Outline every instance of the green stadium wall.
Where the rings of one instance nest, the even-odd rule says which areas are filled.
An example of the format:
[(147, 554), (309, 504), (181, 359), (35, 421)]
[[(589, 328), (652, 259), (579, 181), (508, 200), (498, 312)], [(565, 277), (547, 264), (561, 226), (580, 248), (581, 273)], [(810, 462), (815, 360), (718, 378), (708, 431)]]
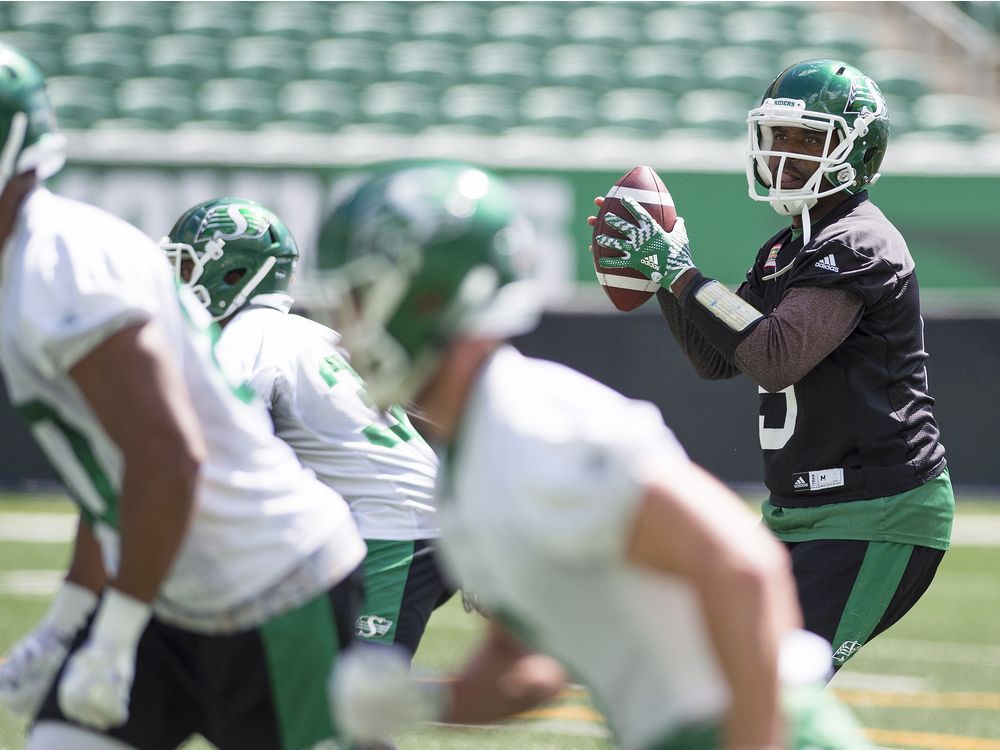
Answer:
[[(870, 189), (872, 199), (903, 233), (917, 264), (921, 286), (962, 289), (1000, 288), (1000, 176), (887, 176)], [(678, 214), (685, 217), (694, 256), (704, 272), (734, 286), (742, 280), (759, 246), (787, 222), (765, 204), (749, 200), (745, 176), (728, 173), (673, 173), (659, 172), (674, 199)], [(577, 217), (593, 213), (592, 197), (603, 194), (620, 175), (599, 172), (574, 174), (569, 177), (577, 200)], [(573, 225), (576, 246), (586, 247), (590, 239), (589, 226)], [(579, 279), (594, 279), (590, 266), (582, 264)]]
[[(193, 165), (178, 167), (73, 166), (55, 182), (62, 193), (99, 205), (132, 222), (155, 238), (162, 236), (184, 210), (198, 202), (221, 195), (237, 195), (260, 201), (280, 214), (298, 239), (307, 269), (320, 222), (345, 185), (365, 172), (365, 167), (274, 169)], [(1000, 174), (979, 176), (889, 175), (871, 189), (872, 198), (902, 232), (914, 256), (922, 289), (966, 290), (982, 297), (1000, 286)], [(745, 176), (737, 173), (658, 170), (671, 192), (679, 213), (685, 217), (695, 258), (704, 272), (732, 285), (739, 284), (758, 247), (787, 221), (764, 204), (749, 200)], [(554, 281), (596, 283), (589, 254), (590, 232), (584, 217), (595, 212), (593, 197), (603, 194), (632, 165), (623, 165), (619, 171), (574, 171), (497, 169), (514, 183), (524, 211), (540, 231), (538, 252)]]

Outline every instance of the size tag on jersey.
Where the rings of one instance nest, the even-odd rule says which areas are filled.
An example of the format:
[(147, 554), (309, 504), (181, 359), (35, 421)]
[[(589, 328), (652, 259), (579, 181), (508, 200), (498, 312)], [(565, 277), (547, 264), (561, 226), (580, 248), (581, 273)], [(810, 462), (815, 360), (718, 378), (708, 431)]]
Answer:
[(712, 280), (699, 288), (695, 295), (695, 300), (700, 304), (714, 317), (721, 321), (734, 332), (741, 332), (754, 322), (763, 317), (760, 312), (717, 280)]
[(776, 268), (777, 257), (782, 247), (781, 242), (771, 247), (763, 267), (766, 270)]
[(840, 467), (823, 470), (805, 472), (794, 474), (793, 489), (797, 492), (815, 491), (843, 486), (845, 484), (844, 477), (844, 470)]

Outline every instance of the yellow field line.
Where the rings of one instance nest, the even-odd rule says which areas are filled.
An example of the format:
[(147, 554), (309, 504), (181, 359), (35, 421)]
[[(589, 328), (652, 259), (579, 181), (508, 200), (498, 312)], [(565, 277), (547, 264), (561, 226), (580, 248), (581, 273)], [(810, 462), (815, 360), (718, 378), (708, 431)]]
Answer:
[[(914, 750), (1000, 750), (1000, 740), (945, 734), (879, 729), (864, 729), (865, 733), (873, 742), (910, 748)], [(517, 719), (527, 719), (573, 721), (600, 725), (604, 724), (603, 716), (590, 708), (579, 706), (562, 706), (535, 710), (518, 714)]]
[(541, 719), (583, 722), (597, 724), (604, 724), (605, 719), (599, 712), (584, 706), (561, 706), (537, 709), (517, 714), (516, 719)]
[(892, 730), (866, 729), (865, 733), (874, 742), (908, 747), (917, 750), (1000, 750), (1000, 740), (969, 737), (953, 735)]
[[(948, 708), (993, 710), (1000, 709), (1000, 694), (990, 693), (928, 693), (904, 695), (861, 690), (836, 690), (835, 692), (842, 701), (850, 705), (910, 708)], [(914, 750), (1000, 750), (1000, 740), (957, 735), (882, 729), (864, 729), (867, 736), (875, 743), (905, 747)], [(586, 706), (572, 705), (563, 705), (534, 710), (518, 714), (517, 719), (570, 721), (599, 725), (605, 724), (604, 717), (598, 712)], [(563, 692), (561, 699), (586, 697), (586, 691), (572, 688)]]
[(909, 708), (959, 709), (980, 710), (1000, 710), (1000, 693), (971, 693), (967, 692), (945, 693), (922, 693), (902, 694), (878, 691), (846, 690), (837, 689), (833, 691), (840, 700), (849, 705), (854, 706)]
[[(965, 692), (943, 693), (894, 693), (882, 691), (835, 689), (833, 691), (842, 702), (851, 706), (878, 707), (951, 709), (986, 710), (1000, 710), (1000, 693), (979, 693)], [(588, 697), (587, 691), (577, 688), (569, 688), (560, 695), (560, 699), (579, 699)]]

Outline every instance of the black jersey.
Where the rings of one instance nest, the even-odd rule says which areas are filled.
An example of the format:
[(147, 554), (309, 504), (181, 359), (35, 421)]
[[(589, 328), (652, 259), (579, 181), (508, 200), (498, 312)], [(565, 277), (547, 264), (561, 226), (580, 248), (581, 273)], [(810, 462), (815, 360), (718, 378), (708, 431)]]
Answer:
[[(766, 480), (773, 504), (786, 507), (821, 504), (894, 495), (914, 488), (941, 473), (946, 463), (927, 388), (923, 331), (914, 263), (900, 234), (863, 192), (841, 204), (814, 226), (812, 241), (803, 253), (801, 238), (786, 229), (764, 244), (738, 293), (765, 315), (773, 311), (787, 290), (800, 285), (845, 289), (863, 299), (862, 318), (844, 342), (794, 385), (774, 394), (761, 390), (760, 433)], [(791, 262), (791, 269), (766, 282), (763, 277), (783, 269)]]

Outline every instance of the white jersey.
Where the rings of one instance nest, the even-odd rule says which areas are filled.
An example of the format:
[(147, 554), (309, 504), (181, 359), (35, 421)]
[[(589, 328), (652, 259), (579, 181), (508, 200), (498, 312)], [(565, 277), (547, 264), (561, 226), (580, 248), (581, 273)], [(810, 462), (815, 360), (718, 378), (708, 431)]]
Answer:
[(415, 430), (401, 408), (382, 414), (368, 400), (363, 384), (338, 348), (339, 334), (311, 320), (287, 312), (291, 297), (275, 294), (257, 296), (225, 325), (216, 355), (252, 386), (270, 409), (276, 434), (292, 447), (302, 463), (346, 499), (364, 539), (406, 541), (438, 537), (439, 533), (433, 498), (437, 457)]
[(132, 324), (154, 321), (175, 353), (208, 445), (189, 531), (153, 606), (159, 617), (211, 631), (225, 613), (240, 609), (294, 574), (308, 560), (321, 554), (328, 586), (338, 582), (359, 564), (366, 551), (345, 503), (299, 464), (290, 448), (274, 436), (266, 411), (247, 386), (235, 389), (213, 361), (212, 341), (215, 331), (205, 310), (186, 289), (177, 290), (166, 257), (143, 233), (97, 208), (59, 197), (39, 187), (25, 199), (17, 225), (0, 258), (0, 357), (11, 400), (27, 418), (36, 437), (94, 529), (108, 569), (114, 575), (119, 562), (118, 504), (123, 468), (123, 456), (97, 420), (68, 373), (77, 362), (114, 333)]
[(627, 564), (624, 549), (647, 478), (658, 472), (684, 471), (689, 460), (653, 405), (631, 400), (564, 366), (524, 357), (508, 346), (494, 354), (474, 387), (454, 445), (441, 469), (439, 512), (444, 533), (441, 544), (444, 561), (457, 581), (468, 585), (494, 613), (530, 646), (558, 658), (589, 690), (625, 749), (647, 747), (688, 723), (722, 717), (729, 692), (711, 647), (695, 596), (689, 584)]

